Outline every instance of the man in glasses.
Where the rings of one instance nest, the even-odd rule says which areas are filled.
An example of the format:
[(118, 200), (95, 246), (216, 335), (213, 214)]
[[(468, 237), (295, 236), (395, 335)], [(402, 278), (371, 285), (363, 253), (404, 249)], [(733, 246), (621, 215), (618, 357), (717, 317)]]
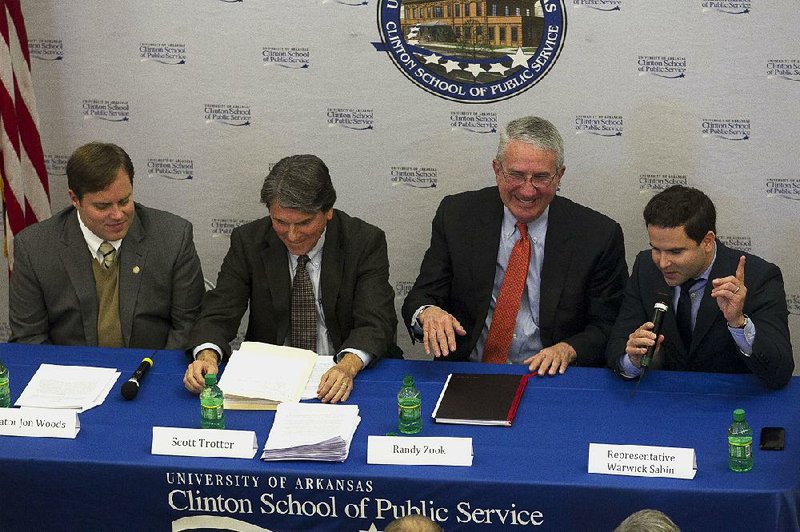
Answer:
[(622, 229), (614, 220), (555, 194), (565, 171), (562, 138), (553, 124), (539, 117), (525, 117), (512, 121), (501, 132), (497, 155), (492, 164), (497, 185), (443, 198), (432, 224), (431, 243), (422, 263), (419, 275), (401, 310), (413, 340), (421, 339), (426, 353), (438, 359), (524, 364), (542, 376), (563, 373), (569, 365), (597, 366), (603, 363), (606, 342), (620, 305), (627, 276)]

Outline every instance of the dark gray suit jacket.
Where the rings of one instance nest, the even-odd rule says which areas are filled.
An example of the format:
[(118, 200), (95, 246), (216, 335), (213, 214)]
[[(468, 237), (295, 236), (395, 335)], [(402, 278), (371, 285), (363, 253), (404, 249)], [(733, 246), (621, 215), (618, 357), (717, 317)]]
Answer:
[[(663, 368), (670, 370), (734, 373), (754, 372), (770, 389), (784, 386), (792, 376), (794, 363), (788, 328), (788, 312), (781, 271), (778, 267), (756, 256), (729, 248), (717, 241), (717, 255), (699, 307), (689, 352), (687, 352), (679, 335), (672, 305), (664, 318), (661, 331), (665, 338), (659, 359), (663, 361)], [(625, 298), (607, 347), (607, 360), (609, 367), (619, 372), (621, 359), (624, 355), (628, 336), (644, 323), (651, 320), (657, 295), (661, 291), (672, 292), (651, 257), (651, 251), (639, 252), (625, 291)], [(756, 328), (756, 335), (751, 356), (747, 357), (740, 352), (727, 327), (726, 321), (716, 302), (710, 295), (713, 279), (735, 274), (741, 255), (746, 255), (745, 276), (746, 296), (744, 312), (753, 322)]]
[[(618, 224), (604, 215), (557, 195), (550, 205), (540, 289), (540, 337), (545, 348), (565, 340), (578, 352), (577, 365), (602, 365), (606, 341), (620, 305), (627, 274), (622, 230)], [(446, 197), (442, 200), (432, 224), (431, 244), (423, 260), (418, 278), (405, 300), (402, 311), (405, 325), (409, 324), (415, 311), (423, 305), (437, 305), (454, 315), (467, 331), (466, 337), (456, 336), (457, 349), (444, 359), (466, 361), (480, 337), (491, 301), (503, 214), (503, 205), (496, 186)]]
[[(186, 337), (199, 310), (204, 288), (201, 266), (193, 241), (192, 227), (189, 222), (173, 214), (135, 204), (135, 217), (120, 247), (119, 299), (122, 333), (126, 348), (183, 349), (186, 344)], [(69, 207), (50, 218), (27, 228), (16, 237), (14, 243), (14, 269), (10, 280), (9, 309), (12, 342), (65, 344), (97, 346), (97, 321), (98, 305), (91, 263), (93, 259), (79, 226), (77, 212), (74, 207)]]
[[(323, 249), (320, 284), (325, 321), (334, 349), (345, 347), (362, 350), (374, 355), (373, 362), (397, 349), (394, 343), (397, 321), (394, 305), (394, 292), (389, 283), (389, 268), (386, 239), (383, 231), (359, 219), (334, 209), (334, 215), (327, 225)], [(284, 345), (290, 326), (290, 307), (291, 285), (287, 249), (273, 230), (270, 218), (265, 217), (239, 227), (232, 232), (230, 248), (222, 264), (215, 289), (206, 293), (200, 317), (191, 332), (189, 347), (194, 347), (209, 342), (219, 346), (227, 359), (231, 352), (230, 342), (235, 338), (242, 318), (249, 303), (250, 311), (245, 340)]]

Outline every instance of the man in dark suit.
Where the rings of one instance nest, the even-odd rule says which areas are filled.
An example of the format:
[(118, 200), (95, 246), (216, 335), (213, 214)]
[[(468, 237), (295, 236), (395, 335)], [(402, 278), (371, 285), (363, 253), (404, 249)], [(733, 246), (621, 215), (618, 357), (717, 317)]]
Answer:
[[(318, 396), (322, 401), (334, 403), (348, 399), (357, 372), (393, 350), (397, 324), (394, 306), (394, 293), (389, 283), (389, 266), (385, 234), (379, 229), (333, 208), (336, 196), (327, 167), (314, 155), (297, 155), (283, 158), (272, 168), (263, 185), (261, 199), (270, 211), (268, 216), (237, 228), (232, 233), (230, 247), (219, 272), (216, 288), (206, 294), (199, 319), (193, 328), (190, 339), (194, 360), (185, 373), (184, 384), (189, 391), (200, 392), (205, 373), (217, 373), (219, 363), (230, 355), (230, 346), (249, 302), (250, 312), (245, 340), (307, 348), (323, 355), (335, 355), (336, 364), (321, 379)], [(301, 313), (303, 289), (298, 288), (298, 280), (313, 287), (313, 302), (308, 303), (308, 313)], [(313, 330), (302, 333), (300, 326), (308, 323)]]
[(452, 360), (524, 363), (541, 375), (563, 373), (570, 364), (601, 365), (607, 336), (617, 314), (627, 273), (621, 227), (607, 216), (555, 195), (565, 171), (562, 138), (552, 123), (537, 117), (526, 117), (510, 122), (500, 134), (499, 148), (493, 165), (497, 186), (446, 197), (442, 201), (433, 220), (431, 242), (423, 260), (418, 277), (403, 306), (403, 318), (414, 339), (422, 339), (426, 353)]
[(162, 349), (183, 349), (190, 328), (200, 307), (204, 286), (200, 262), (195, 249), (191, 223), (177, 216), (133, 203), (133, 165), (126, 152), (114, 144), (93, 143), (77, 148), (67, 163), (68, 192), (73, 205), (46, 220), (25, 229), (15, 239), (13, 274), (10, 279), (9, 310), (12, 342)]
[[(651, 249), (638, 254), (625, 291), (624, 301), (607, 348), (607, 364), (624, 377), (633, 378), (640, 374), (642, 357), (649, 347), (657, 346), (650, 367), (672, 370), (755, 374), (770, 388), (784, 387), (792, 375), (794, 364), (788, 328), (788, 312), (781, 272), (778, 267), (754, 255), (730, 249), (715, 238), (716, 211), (711, 200), (699, 190), (682, 186), (673, 186), (652, 197), (643, 211)], [(661, 292), (668, 305), (659, 336), (653, 332), (654, 326), (650, 320)]]

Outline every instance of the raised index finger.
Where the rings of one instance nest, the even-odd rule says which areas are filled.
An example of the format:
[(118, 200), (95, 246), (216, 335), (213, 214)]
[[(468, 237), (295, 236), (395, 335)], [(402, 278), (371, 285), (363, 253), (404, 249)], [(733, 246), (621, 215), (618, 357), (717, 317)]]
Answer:
[(744, 282), (745, 266), (746, 258), (743, 254), (739, 260), (737, 267), (735, 277), (736, 275), (737, 280), (743, 283)]

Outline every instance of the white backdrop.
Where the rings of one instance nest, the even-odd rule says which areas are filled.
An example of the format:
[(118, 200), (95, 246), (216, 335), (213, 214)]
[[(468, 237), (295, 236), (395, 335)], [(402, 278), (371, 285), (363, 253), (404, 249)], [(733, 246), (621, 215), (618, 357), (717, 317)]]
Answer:
[[(91, 140), (113, 141), (127, 149), (136, 166), (135, 197), (138, 202), (175, 212), (191, 221), (206, 278), (214, 282), (233, 227), (266, 214), (258, 199), (261, 184), (272, 163), (291, 153), (316, 153), (329, 165), (339, 197), (337, 206), (386, 230), (397, 310), (415, 277), (429, 238), (431, 217), (443, 195), (493, 184), (491, 161), (497, 145), (496, 128), (519, 116), (536, 113), (556, 123), (565, 138), (567, 170), (559, 193), (607, 214), (623, 225), (629, 264), (647, 242), (640, 211), (654, 192), (676, 182), (702, 188), (718, 206), (718, 230), (721, 240), (778, 264), (784, 272), (794, 344), (800, 343), (800, 284), (798, 214), (800, 210), (800, 105), (800, 11), (795, 0), (645, 2), (630, 0), (543, 0), (536, 6), (552, 29), (557, 11), (559, 44), (535, 82), (503, 100), (465, 103), (431, 94), (402, 73), (380, 42), (389, 12), (402, 10), (401, 0), (70, 0), (22, 0), (32, 55), (32, 65), (54, 213), (68, 204), (64, 166), (71, 151)], [(401, 324), (397, 339), (408, 354), (420, 356), (419, 346), (412, 347)], [(7, 304), (0, 307), (0, 336), (8, 336)], [(7, 279), (1, 278), (0, 295), (7, 302)], [(426, 52), (416, 48), (416, 62), (424, 64)]]

